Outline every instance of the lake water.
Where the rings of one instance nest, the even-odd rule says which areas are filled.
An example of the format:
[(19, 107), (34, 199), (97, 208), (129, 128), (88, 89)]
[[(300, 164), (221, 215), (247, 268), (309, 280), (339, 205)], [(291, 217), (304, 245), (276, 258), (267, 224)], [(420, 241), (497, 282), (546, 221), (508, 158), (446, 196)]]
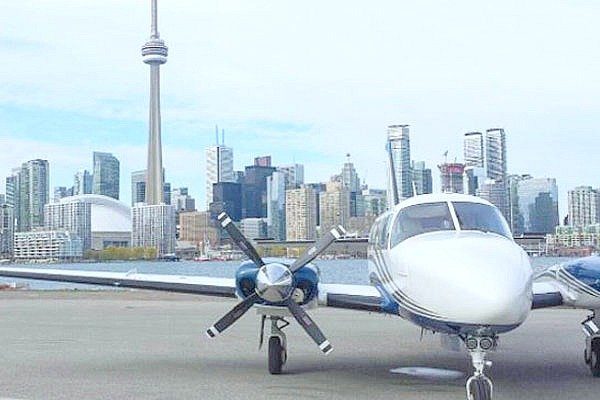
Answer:
[[(45, 268), (75, 270), (123, 272), (127, 272), (135, 269), (139, 273), (167, 274), (172, 275), (195, 275), (230, 278), (234, 277), (236, 271), (240, 263), (238, 261), (232, 262), (203, 262), (184, 261), (180, 262), (126, 262), (104, 263), (85, 263), (30, 265), (22, 265), (23, 267), (36, 268)], [(319, 260), (314, 263), (320, 267), (322, 283), (368, 284), (368, 270), (366, 258), (357, 260)], [(0, 282), (9, 282), (26, 283), (31, 290), (63, 290), (67, 289), (94, 290), (118, 290), (113, 288), (74, 284), (4, 278), (0, 278)], [(532, 257), (532, 265), (537, 270), (571, 260), (569, 258)]]

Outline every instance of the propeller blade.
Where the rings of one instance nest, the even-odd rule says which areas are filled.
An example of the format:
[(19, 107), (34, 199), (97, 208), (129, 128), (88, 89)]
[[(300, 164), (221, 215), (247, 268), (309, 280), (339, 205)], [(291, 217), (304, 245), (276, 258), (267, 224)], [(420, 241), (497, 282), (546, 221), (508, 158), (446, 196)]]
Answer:
[(320, 329), (301, 306), (292, 300), (290, 299), (287, 304), (290, 311), (298, 322), (319, 347), (323, 353), (328, 354), (333, 350), (333, 348)]
[(222, 332), (229, 327), (234, 323), (250, 309), (260, 298), (256, 293), (252, 294), (238, 304), (211, 327), (206, 331), (207, 337), (214, 338), (218, 334)]
[(332, 229), (328, 232), (322, 237), (312, 246), (308, 250), (304, 252), (302, 256), (295, 261), (290, 268), (291, 271), (294, 272), (301, 268), (312, 261), (336, 240), (347, 234), (343, 227), (339, 226)]
[(237, 245), (244, 253), (252, 261), (259, 267), (260, 267), (266, 264), (264, 262), (248, 239), (243, 235), (227, 214), (224, 212), (217, 217), (221, 225), (228, 233), (232, 239)]

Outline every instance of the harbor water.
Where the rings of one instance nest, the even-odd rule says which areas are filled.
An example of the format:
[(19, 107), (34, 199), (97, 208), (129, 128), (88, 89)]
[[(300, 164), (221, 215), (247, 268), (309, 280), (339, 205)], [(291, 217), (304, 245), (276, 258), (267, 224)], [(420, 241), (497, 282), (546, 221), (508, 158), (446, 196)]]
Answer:
[[(135, 271), (139, 273), (145, 273), (175, 275), (194, 275), (225, 278), (233, 278), (240, 263), (239, 261), (231, 261), (227, 262), (219, 261), (196, 262), (192, 261), (170, 262), (152, 262), (143, 261), (139, 262), (86, 263), (14, 265), (20, 267), (96, 271), (124, 272)], [(314, 263), (319, 267), (321, 274), (321, 282), (326, 283), (361, 284), (369, 284), (367, 259), (345, 259), (343, 260), (318, 260)], [(119, 289), (86, 285), (4, 278), (0, 278), (0, 283), (17, 283), (17, 285), (24, 285), (31, 290), (117, 290)], [(561, 263), (567, 262), (571, 258), (536, 257), (531, 259), (536, 271)]]

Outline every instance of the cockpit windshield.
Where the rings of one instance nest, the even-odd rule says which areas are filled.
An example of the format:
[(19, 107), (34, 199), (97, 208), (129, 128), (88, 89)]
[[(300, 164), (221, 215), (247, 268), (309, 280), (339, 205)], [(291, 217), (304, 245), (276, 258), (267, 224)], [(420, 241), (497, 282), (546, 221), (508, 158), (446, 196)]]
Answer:
[(395, 220), (391, 236), (391, 248), (399, 243), (413, 236), (428, 232), (446, 230), (454, 230), (454, 226), (451, 214), (447, 202), (440, 202), (436, 203), (427, 203), (410, 206), (400, 210)]
[(486, 232), (492, 232), (504, 236), (508, 238), (512, 238), (510, 230), (503, 216), (497, 208), (485, 204), (469, 202), (452, 202), (460, 225), (461, 230), (474, 230)]

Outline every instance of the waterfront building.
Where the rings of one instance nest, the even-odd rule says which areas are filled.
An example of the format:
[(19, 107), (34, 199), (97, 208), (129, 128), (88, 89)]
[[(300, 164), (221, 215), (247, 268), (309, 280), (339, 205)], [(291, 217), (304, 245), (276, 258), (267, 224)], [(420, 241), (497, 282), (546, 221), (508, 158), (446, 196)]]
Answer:
[(82, 241), (76, 234), (63, 230), (38, 230), (29, 232), (19, 232), (15, 233), (14, 242), (14, 259), (18, 261), (32, 261), (36, 260), (51, 261), (64, 261), (80, 259), (83, 255), (83, 248)]
[(92, 205), (88, 202), (77, 198), (67, 197), (56, 202), (45, 205), (44, 210), (45, 229), (53, 231), (63, 230), (75, 235), (82, 241), (83, 251), (91, 249), (92, 235), (92, 230), (91, 215)]
[(568, 192), (569, 225), (576, 227), (583, 227), (595, 224), (600, 223), (600, 189), (594, 189), (589, 186), (579, 186)]
[(558, 200), (558, 189), (555, 178), (530, 178), (520, 180), (517, 185), (517, 192), (519, 208), (519, 214), (523, 219), (523, 230), (520, 232), (514, 232), (515, 235), (527, 232), (545, 233), (548, 234), (555, 232), (555, 227), (559, 225)]
[(510, 214), (508, 201), (507, 190), (506, 184), (502, 181), (496, 181), (489, 179), (483, 183), (477, 191), (476, 195), (488, 201), (497, 207), (504, 216), (506, 220), (509, 220)]
[(222, 144), (217, 144), (206, 149), (206, 203), (208, 208), (213, 201), (213, 185), (217, 183), (226, 182), (236, 182), (236, 174), (234, 174), (233, 165), (233, 149)]
[[(131, 208), (125, 204), (111, 197), (91, 194), (63, 198), (59, 203), (50, 204), (52, 214), (48, 216), (47, 226), (53, 229), (64, 230), (74, 232), (81, 238), (84, 249), (100, 250), (110, 247), (129, 247), (131, 243), (131, 233), (132, 227)], [(46, 206), (46, 215), (50, 212)], [(88, 241), (88, 231), (91, 236)], [(88, 209), (90, 216), (88, 220)]]
[(387, 190), (366, 188), (362, 190), (362, 196), (364, 200), (365, 208), (365, 217), (376, 217), (380, 215), (385, 212), (388, 206), (387, 199)]
[(135, 205), (132, 209), (132, 231), (131, 246), (136, 247), (156, 248), (158, 257), (174, 253), (175, 249), (176, 233), (175, 207), (168, 205), (164, 204), (146, 205)]
[(338, 181), (331, 181), (327, 183), (327, 191), (320, 193), (319, 200), (320, 226), (321, 232), (325, 232), (338, 225), (345, 226), (348, 222), (351, 216), (350, 209), (350, 193), (343, 183)]
[(240, 229), (242, 233), (246, 238), (253, 239), (266, 239), (268, 236), (267, 226), (267, 222), (265, 218), (246, 218), (241, 220), (240, 225)]
[(73, 191), (72, 195), (76, 195), (93, 194), (93, 176), (89, 171), (84, 169), (77, 172), (74, 176), (74, 180)]
[(554, 234), (545, 236), (548, 248), (548, 253), (558, 255), (564, 254), (569, 255), (569, 251), (563, 251), (566, 249), (589, 248), (589, 249), (600, 250), (600, 224), (591, 224), (593, 225), (581, 226), (557, 226)]
[(213, 195), (212, 194), (213, 201), (210, 205), (209, 209), (213, 220), (216, 220), (219, 214), (226, 212), (233, 221), (239, 222), (242, 218), (242, 184), (231, 182), (218, 182), (213, 185), (212, 189)]
[(464, 189), (463, 178), (464, 173), (465, 165), (461, 163), (444, 163), (439, 165), (438, 165), (441, 175), (440, 174), (441, 182), (441, 189), (443, 193), (464, 193)]
[[(398, 199), (403, 199), (412, 197), (413, 193), (412, 184), (411, 161), (410, 148), (409, 125), (390, 125), (387, 131), (387, 146), (390, 158), (393, 163), (393, 173), (390, 179), (395, 183)], [(393, 201), (394, 198), (393, 191), (389, 197)], [(394, 185), (392, 184), (392, 191)]]
[(466, 166), (464, 170), (464, 175), (463, 179), (464, 185), (464, 193), (471, 195), (476, 195), (477, 191), (480, 187), (487, 179), (485, 170), (483, 167), (473, 166)]
[(297, 189), (291, 189), (286, 191), (286, 240), (290, 241), (301, 240), (314, 240), (316, 236), (317, 217), (316, 194), (315, 190), (309, 186), (304, 186)]
[(211, 247), (216, 247), (219, 243), (221, 236), (221, 229), (211, 218), (210, 212), (206, 211), (194, 211), (190, 212), (182, 212), (179, 216), (180, 220), (179, 239), (181, 241), (192, 243), (198, 248)]
[(412, 177), (412, 181), (417, 195), (425, 194), (429, 194), (433, 192), (432, 177), (432, 172), (430, 168), (427, 168), (425, 162), (421, 161), (412, 161), (411, 165)]
[(171, 200), (171, 204), (175, 206), (177, 213), (184, 212), (189, 212), (195, 210), (195, 199), (189, 195), (188, 187), (182, 187), (180, 188), (175, 188), (172, 193)]
[(253, 165), (245, 167), (242, 197), (242, 218), (267, 218), (267, 178), (272, 175), (276, 169), (274, 167), (266, 166)]
[(15, 221), (14, 208), (13, 206), (5, 203), (0, 203), (0, 259), (5, 258), (12, 258), (13, 249)]
[(120, 164), (118, 159), (110, 153), (98, 152), (93, 152), (93, 194), (109, 196), (117, 200), (119, 199), (120, 187)]
[(276, 240), (281, 241), (285, 240), (286, 231), (285, 210), (286, 173), (280, 170), (275, 170), (271, 176), (267, 177), (267, 222), (268, 236)]
[(484, 152), (484, 143), (483, 134), (480, 132), (469, 132), (464, 134), (464, 160), (466, 167), (473, 167), (484, 168), (485, 153)]
[(299, 187), (304, 184), (304, 165), (302, 164), (292, 163), (294, 164), (289, 164), (278, 167), (277, 170), (282, 172), (285, 174), (286, 186), (286, 190), (291, 189), (295, 189)]
[(19, 203), (18, 210), (19, 214), (17, 218), (18, 225), (17, 231), (27, 231), (45, 226), (44, 225), (44, 205), (49, 203), (49, 166), (48, 161), (37, 159), (26, 162), (22, 165), (17, 179), (19, 184), (19, 190), (18, 199)]
[(506, 137), (504, 129), (500, 128), (495, 128), (486, 130), (486, 169), (488, 178), (497, 181), (506, 181), (507, 173), (507, 156)]

